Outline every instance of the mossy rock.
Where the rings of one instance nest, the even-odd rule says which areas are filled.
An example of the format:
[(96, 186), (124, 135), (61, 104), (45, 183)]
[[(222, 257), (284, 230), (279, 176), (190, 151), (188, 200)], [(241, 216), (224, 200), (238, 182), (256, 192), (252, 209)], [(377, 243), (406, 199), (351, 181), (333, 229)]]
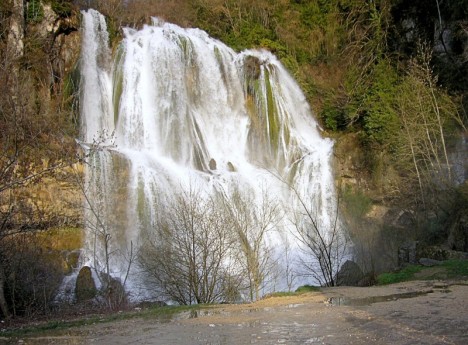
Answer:
[(232, 172), (236, 172), (237, 171), (233, 164), (230, 162), (228, 162), (227, 165), (228, 171)]
[(110, 276), (103, 272), (101, 272), (100, 276), (103, 283), (102, 289), (100, 293), (106, 300), (108, 304), (111, 308), (118, 308), (126, 304), (127, 304), (127, 295), (124, 287), (119, 279)]
[(244, 68), (246, 76), (248, 80), (256, 80), (260, 77), (261, 71), (261, 64), (260, 60), (256, 57), (252, 56), (247, 56), (244, 61)]
[(73, 268), (77, 268), (78, 266), (79, 259), (81, 254), (81, 250), (75, 250), (69, 253), (68, 254), (66, 259), (68, 264)]
[(97, 292), (96, 286), (93, 278), (91, 268), (87, 266), (81, 268), (76, 281), (75, 290), (77, 302), (81, 302), (86, 301), (92, 299), (96, 296)]
[(209, 165), (210, 170), (215, 170), (217, 169), (217, 165), (216, 160), (212, 158), (211, 160), (210, 158)]

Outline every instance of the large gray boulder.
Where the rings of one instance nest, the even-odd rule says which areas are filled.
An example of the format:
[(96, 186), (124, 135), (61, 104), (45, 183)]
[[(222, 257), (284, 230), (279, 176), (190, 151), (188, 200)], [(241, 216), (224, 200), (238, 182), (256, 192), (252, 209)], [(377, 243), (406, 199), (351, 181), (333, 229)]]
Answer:
[(347, 260), (341, 267), (337, 274), (336, 281), (337, 286), (359, 286), (361, 282), (365, 275), (361, 269), (358, 264), (351, 260)]

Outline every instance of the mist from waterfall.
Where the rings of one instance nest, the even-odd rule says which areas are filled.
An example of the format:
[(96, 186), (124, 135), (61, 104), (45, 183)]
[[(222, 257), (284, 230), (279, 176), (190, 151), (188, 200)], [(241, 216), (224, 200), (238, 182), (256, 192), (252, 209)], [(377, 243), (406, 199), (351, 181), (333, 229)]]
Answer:
[[(332, 140), (321, 137), (309, 106), (301, 90), (275, 56), (264, 50), (250, 50), (238, 53), (198, 29), (186, 29), (157, 20), (140, 30), (124, 28), (124, 39), (112, 55), (105, 20), (96, 10), (83, 11), (81, 71), (81, 96), (82, 146), (90, 149), (85, 177), (86, 194), (85, 217), (86, 235), (81, 263), (105, 272), (106, 265), (111, 275), (120, 279), (135, 298), (150, 296), (144, 275), (133, 260), (128, 277), (129, 260), (162, 220), (171, 218), (170, 206), (176, 196), (194, 190), (203, 198), (220, 197), (228, 200), (234, 195), (241, 195), (252, 203), (263, 203), (265, 198), (277, 204), (280, 217), (266, 233), (263, 242), (269, 250), (275, 270), (263, 287), (263, 293), (287, 289), (287, 270), (301, 271), (302, 246), (295, 232), (294, 221), (302, 211), (300, 201), (306, 201), (309, 210), (313, 210), (323, 232), (333, 227), (336, 216), (336, 199), (330, 159), (333, 147)], [(309, 278), (297, 276), (293, 286), (311, 282)]]

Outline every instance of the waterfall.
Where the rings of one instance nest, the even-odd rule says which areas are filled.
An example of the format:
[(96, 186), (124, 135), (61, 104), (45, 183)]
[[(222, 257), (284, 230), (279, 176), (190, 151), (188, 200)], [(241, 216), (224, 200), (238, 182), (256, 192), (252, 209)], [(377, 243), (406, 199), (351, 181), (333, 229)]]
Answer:
[[(136, 252), (162, 219), (173, 217), (167, 207), (176, 194), (196, 189), (203, 197), (243, 195), (252, 203), (261, 203), (264, 196), (278, 205), (277, 213), (282, 216), (266, 232), (262, 243), (269, 249), (277, 272), (263, 288), (264, 292), (285, 288), (284, 268), (299, 266), (302, 244), (297, 239), (292, 214), (300, 209), (302, 200), (314, 211), (322, 229), (331, 229), (337, 212), (333, 177), (330, 162), (333, 146), (332, 140), (321, 137), (309, 106), (299, 87), (274, 55), (264, 50), (250, 50), (238, 53), (198, 29), (186, 29), (157, 20), (140, 30), (124, 29), (124, 38), (112, 58), (104, 19), (96, 10), (83, 11), (83, 32), (81, 66), (82, 80), (81, 109), (82, 128), (81, 141), (83, 147), (91, 148), (85, 182), (86, 204), (85, 208), (86, 234), (82, 264), (109, 270), (110, 275), (124, 280), (128, 272), (129, 255)], [(137, 295), (138, 289), (145, 285), (145, 280), (134, 262), (126, 281), (126, 289)], [(295, 285), (309, 281), (297, 279)]]

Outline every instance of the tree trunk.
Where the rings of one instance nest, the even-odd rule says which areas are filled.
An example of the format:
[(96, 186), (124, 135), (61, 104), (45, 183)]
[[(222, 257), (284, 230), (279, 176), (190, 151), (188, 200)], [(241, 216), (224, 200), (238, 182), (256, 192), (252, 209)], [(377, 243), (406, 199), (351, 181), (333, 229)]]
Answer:
[(18, 58), (23, 56), (24, 50), (24, 25), (25, 27), (24, 18), (24, 4), (23, 0), (13, 0), (12, 14), (10, 18), (10, 24), (8, 36), (8, 49), (13, 58)]
[(10, 315), (4, 292), (4, 287), (6, 279), (3, 267), (3, 266), (0, 262), (0, 310), (2, 313), (5, 319), (9, 319)]

